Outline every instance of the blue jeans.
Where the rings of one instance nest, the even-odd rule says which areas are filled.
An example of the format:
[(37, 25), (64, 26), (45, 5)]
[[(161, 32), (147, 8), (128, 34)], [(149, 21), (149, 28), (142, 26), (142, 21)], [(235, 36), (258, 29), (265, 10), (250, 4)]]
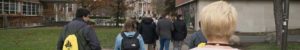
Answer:
[(169, 50), (169, 47), (170, 39), (162, 38), (160, 38), (160, 50), (163, 50), (165, 47), (165, 50)]

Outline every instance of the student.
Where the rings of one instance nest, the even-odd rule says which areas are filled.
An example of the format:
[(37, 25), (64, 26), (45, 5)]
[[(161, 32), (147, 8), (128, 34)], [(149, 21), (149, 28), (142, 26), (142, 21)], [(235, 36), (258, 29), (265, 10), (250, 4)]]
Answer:
[(200, 13), (201, 16), (199, 16), (200, 18), (199, 17), (201, 24), (201, 29), (207, 39), (208, 40), (206, 45), (203, 47), (197, 47), (190, 50), (238, 50), (238, 49), (230, 47), (229, 44), (229, 40), (230, 38), (233, 34), (236, 28), (236, 20), (237, 14), (236, 10), (232, 5), (227, 3), (228, 2), (222, 1), (216, 1), (218, 2), (214, 2), (204, 7)]
[[(186, 38), (185, 40), (185, 44), (187, 44), (190, 50), (191, 49), (197, 47), (198, 47), (198, 45), (202, 43), (203, 44), (205, 45), (207, 42), (207, 41), (200, 28), (199, 30), (198, 30), (191, 35)], [(201, 23), (199, 21), (199, 26), (201, 29), (201, 25), (200, 27)]]
[(175, 29), (172, 35), (173, 43), (174, 50), (181, 50), (181, 48), (183, 44), (183, 40), (186, 38), (187, 34), (187, 27), (185, 21), (184, 23), (184, 18), (180, 15), (178, 15), (176, 19), (173, 24), (174, 24), (174, 27)]
[(171, 38), (171, 34), (174, 29), (173, 24), (170, 18), (170, 15), (168, 15), (164, 17), (161, 17), (161, 19), (159, 19), (157, 25), (157, 29), (156, 27), (160, 40), (160, 50), (166, 49), (164, 50), (169, 50), (169, 45)]
[(123, 29), (122, 27), (122, 32), (117, 35), (115, 43), (115, 47), (114, 50), (145, 50), (144, 46), (144, 42), (142, 36), (138, 33), (136, 31), (136, 26), (137, 28), (135, 21), (132, 19), (127, 19), (124, 24)]
[(139, 26), (139, 32), (142, 36), (145, 43), (146, 45), (147, 43), (148, 48), (147, 46), (148, 49), (146, 50), (155, 50), (156, 42), (157, 38), (158, 40), (158, 35), (156, 33), (156, 24), (154, 23), (152, 18), (150, 17), (146, 17), (144, 18), (143, 18), (140, 25)]
[(101, 50), (101, 49), (98, 38), (97, 39), (96, 33), (86, 22), (90, 19), (88, 15), (89, 15), (90, 11), (89, 11), (86, 9), (81, 8), (77, 10), (76, 13), (76, 18), (72, 19), (74, 20), (70, 22), (66, 25), (65, 25), (64, 29), (59, 38), (57, 45), (57, 50), (62, 50), (63, 48), (64, 46), (65, 48), (64, 42), (66, 41), (64, 41), (68, 36), (70, 33), (74, 33), (77, 38), (77, 43), (75, 44), (78, 44), (78, 49), (81, 50)]

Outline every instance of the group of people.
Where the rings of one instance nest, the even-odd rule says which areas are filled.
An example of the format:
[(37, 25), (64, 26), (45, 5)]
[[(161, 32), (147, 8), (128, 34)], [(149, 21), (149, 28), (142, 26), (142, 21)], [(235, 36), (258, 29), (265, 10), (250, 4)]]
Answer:
[[(183, 17), (180, 15), (179, 14), (176, 18), (176, 20), (171, 20), (171, 15), (167, 15), (163, 17), (162, 17), (156, 22), (155, 23), (155, 18), (149, 17), (145, 17), (141, 18), (141, 21), (135, 20), (137, 19), (133, 17), (131, 18), (127, 18), (127, 20), (125, 22), (121, 33), (118, 35), (117, 36), (115, 44), (115, 50), (122, 50), (123, 45), (121, 44), (123, 43), (127, 43), (123, 41), (124, 39), (125, 38), (130, 37), (137, 38), (139, 41), (139, 49), (141, 50), (145, 50), (144, 46), (145, 43), (147, 47), (147, 50), (155, 50), (156, 46), (156, 40), (158, 40), (159, 38), (160, 44), (160, 50), (166, 49), (164, 50), (169, 50), (169, 45), (170, 41), (173, 41), (174, 47), (175, 50), (180, 50), (184, 40), (187, 34), (187, 28), (185, 22), (183, 21)], [(137, 37), (133, 36), (137, 34)], [(124, 34), (127, 36), (122, 36)], [(135, 49), (130, 49), (133, 50)], [(132, 41), (134, 41), (133, 39)]]
[[(200, 12), (198, 18), (200, 19), (199, 24), (199, 26), (201, 29), (190, 36), (187, 37), (187, 28), (186, 24), (183, 19), (184, 19), (184, 17), (180, 15), (176, 15), (175, 20), (172, 20), (171, 17), (175, 17), (174, 15), (167, 14), (167, 15), (160, 17), (157, 21), (151, 17), (148, 17), (142, 18), (140, 22), (136, 20), (134, 19), (136, 18), (127, 18), (125, 22), (121, 32), (117, 35), (115, 42), (115, 46), (114, 50), (146, 50), (146, 46), (147, 46), (147, 50), (156, 50), (156, 41), (159, 40), (160, 46), (159, 50), (169, 50), (169, 46), (170, 42), (173, 42), (173, 49), (176, 50), (181, 50), (182, 45), (184, 44), (188, 45), (189, 49), (194, 50), (238, 50), (238, 49), (230, 47), (229, 42), (229, 41), (235, 30), (236, 26), (236, 21), (237, 13), (235, 8), (230, 4), (224, 1), (216, 1), (204, 7)], [(64, 48), (66, 40), (65, 40), (69, 34), (67, 33), (75, 33), (75, 36), (77, 36), (78, 44), (78, 49), (81, 50), (101, 50), (100, 44), (98, 39), (97, 39), (95, 31), (89, 26), (85, 22), (89, 20), (88, 13), (89, 15), (89, 11), (85, 9), (78, 9), (76, 13), (76, 17), (73, 21), (69, 23), (64, 27), (64, 31), (61, 35), (58, 41), (57, 48), (58, 50), (62, 50), (62, 48)]]

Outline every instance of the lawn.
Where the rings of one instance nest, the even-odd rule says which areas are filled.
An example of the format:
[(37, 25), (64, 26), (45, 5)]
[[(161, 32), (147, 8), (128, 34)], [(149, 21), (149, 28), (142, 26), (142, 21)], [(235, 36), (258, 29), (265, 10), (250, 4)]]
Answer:
[[(14, 29), (0, 30), (0, 41), (1, 45), (0, 46), (0, 50), (56, 50), (56, 45), (60, 32), (62, 32), (62, 27), (40, 27), (38, 28), (32, 28)], [(97, 27), (96, 30), (98, 38), (98, 39), (102, 41), (100, 42), (102, 47), (107, 48), (112, 48), (114, 45), (114, 40), (116, 35), (120, 32), (120, 28), (112, 27)]]

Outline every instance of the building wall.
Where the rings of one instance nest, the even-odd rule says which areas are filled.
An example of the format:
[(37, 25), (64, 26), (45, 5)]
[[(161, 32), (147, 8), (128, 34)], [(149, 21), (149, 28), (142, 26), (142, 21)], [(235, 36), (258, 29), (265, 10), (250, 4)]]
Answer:
[(54, 3), (53, 2), (54, 6), (53, 9), (54, 7), (55, 17), (55, 21), (72, 21), (72, 20), (75, 16), (75, 10), (77, 9), (76, 4), (68, 3)]
[(0, 28), (3, 28), (4, 24), (3, 21), (3, 17), (0, 17)]
[(153, 9), (151, 0), (126, 0), (125, 2), (127, 6), (131, 7), (132, 9), (127, 10), (126, 16), (131, 17), (152, 17), (153, 15)]
[[(26, 0), (22, 1), (14, 0), (0, 0), (0, 12), (1, 20), (3, 20), (3, 18), (1, 17), (7, 16), (8, 22), (9, 27), (27, 27), (36, 26), (40, 26), (43, 18), (41, 16), (41, 7), (40, 2), (37, 1), (39, 0)], [(3, 25), (3, 22), (1, 22), (1, 25)]]
[[(275, 24), (273, 8), (273, 1), (230, 1), (228, 2), (234, 5), (238, 12), (237, 23), (237, 31), (244, 32), (264, 32), (275, 31)], [(298, 1), (291, 1), (290, 6), (289, 29), (295, 29), (300, 28), (300, 24), (299, 22), (300, 16), (299, 12), (300, 14), (300, 2)], [(202, 8), (206, 5), (214, 1), (198, 1), (198, 11), (196, 15), (196, 16), (200, 16), (198, 15)], [(195, 22), (199, 21), (199, 19), (197, 18), (195, 18)], [(196, 28), (198, 28), (198, 24), (196, 24)]]

